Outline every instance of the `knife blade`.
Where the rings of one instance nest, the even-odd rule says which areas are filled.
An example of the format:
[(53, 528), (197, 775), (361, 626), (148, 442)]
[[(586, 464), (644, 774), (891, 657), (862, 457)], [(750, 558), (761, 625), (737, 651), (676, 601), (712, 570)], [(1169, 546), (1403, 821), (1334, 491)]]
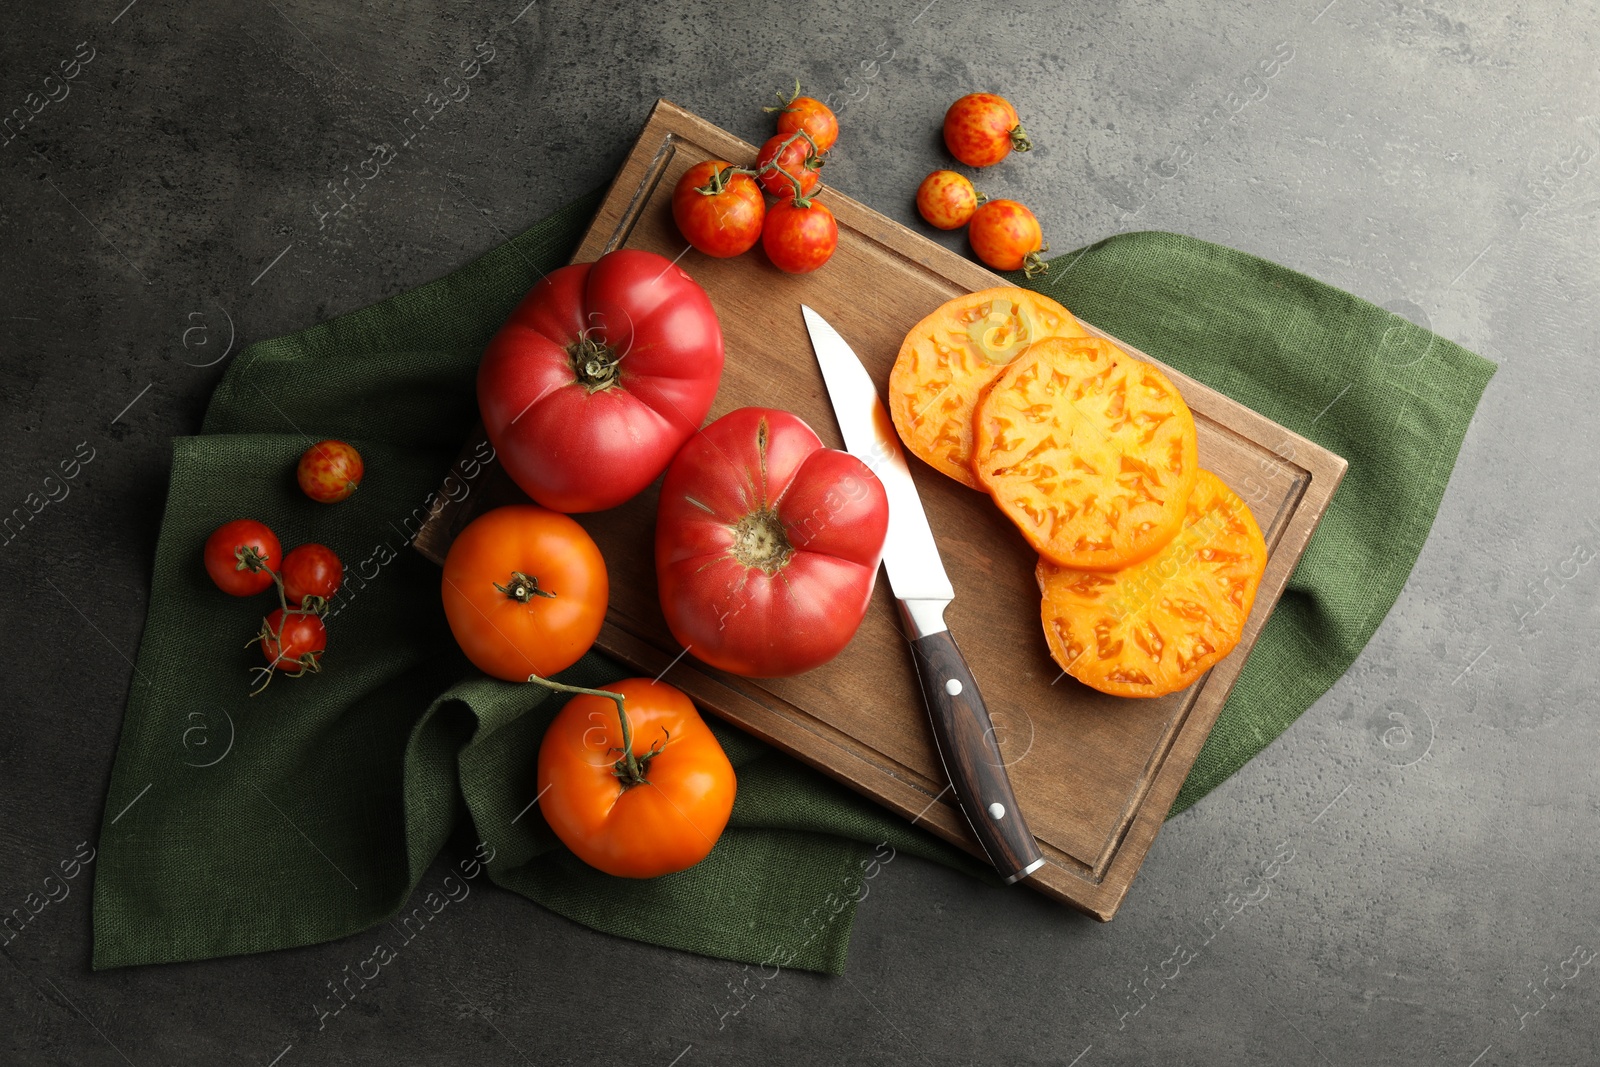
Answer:
[(882, 564), (904, 621), (924, 701), (943, 766), (974, 836), (1007, 885), (1028, 877), (1046, 862), (1019, 808), (994, 733), (992, 722), (976, 681), (942, 616), (955, 595), (891, 420), (865, 367), (837, 331), (809, 306), (800, 306), (847, 451), (868, 465), (882, 482), (889, 502), (889, 520)]

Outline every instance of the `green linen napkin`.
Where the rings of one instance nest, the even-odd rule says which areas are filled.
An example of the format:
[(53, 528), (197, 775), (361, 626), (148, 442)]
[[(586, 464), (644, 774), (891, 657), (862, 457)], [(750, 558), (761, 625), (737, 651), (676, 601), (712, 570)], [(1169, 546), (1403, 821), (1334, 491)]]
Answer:
[[(482, 877), (600, 931), (748, 963), (842, 973), (855, 907), (885, 864), (909, 852), (985, 876), (965, 855), (761, 743), (712, 721), (740, 776), (731, 826), (706, 862), (677, 875), (641, 882), (605, 877), (579, 863), (554, 839), (533, 803), (536, 746), (564, 698), (482, 677), (456, 651), (438, 604), (439, 571), (406, 546), (475, 418), (473, 376), (482, 347), (535, 279), (567, 260), (600, 199), (592, 193), (442, 280), (292, 336), (253, 344), (236, 359), (214, 394), (200, 436), (177, 440), (148, 613), (106, 807), (95, 873), (94, 967), (209, 958), (316, 943), (367, 931), (362, 948), (397, 950)], [(1354, 298), (1256, 258), (1168, 234), (1127, 234), (1057, 261), (1043, 287), (1087, 318), (1350, 457), (1353, 466), (1286, 598), (1263, 635), (1178, 806), (1193, 802), (1272, 739), (1346, 668), (1397, 595), (1416, 557), (1491, 365)], [(223, 520), (246, 515), (268, 522), (287, 546), (314, 540), (334, 546), (348, 566), (321, 673), (244, 696), (258, 650), (244, 647), (272, 596), (239, 601), (212, 588), (199, 561), (204, 537)], [(368, 473), (358, 494), (333, 508), (308, 501), (294, 485), (293, 462), (311, 439), (345, 438), (362, 450)], [(592, 653), (561, 678), (590, 686), (624, 675), (618, 665)], [(431, 863), (453, 840), (456, 873), (424, 882)], [(1394, 353), (1397, 325), (1423, 356), (1407, 366)], [(1335, 418), (1309, 419), (1348, 381)]]

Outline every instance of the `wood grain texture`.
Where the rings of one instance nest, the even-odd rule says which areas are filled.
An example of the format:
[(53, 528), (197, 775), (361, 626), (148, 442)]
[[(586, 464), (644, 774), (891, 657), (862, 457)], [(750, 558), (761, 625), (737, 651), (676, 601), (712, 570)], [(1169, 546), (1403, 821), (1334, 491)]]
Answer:
[[(1017, 798), (1048, 863), (1022, 883), (1105, 921), (1114, 916), (1243, 664), (1344, 473), (1344, 459), (1125, 344), (1131, 354), (1159, 365), (1182, 392), (1196, 419), (1200, 461), (1248, 501), (1264, 533), (1271, 556), (1239, 647), (1191, 688), (1153, 701), (1101, 695), (1065, 676), (1051, 660), (1040, 627), (1034, 553), (988, 498), (913, 460), (912, 470), (957, 596), (945, 615), (981, 685)], [(797, 677), (772, 680), (733, 678), (697, 664), (673, 642), (657, 603), (652, 547), (657, 488), (610, 512), (577, 517), (598, 541), (610, 568), (613, 601), (597, 647), (645, 674), (661, 672), (707, 710), (770, 742), (976, 855), (983, 855), (947, 788), (919, 692), (917, 675), (887, 583), (881, 579), (856, 639), (835, 661)], [(994, 274), (831, 189), (823, 194), (840, 224), (839, 251), (813, 275), (784, 276), (758, 252), (720, 261), (689, 250), (679, 262), (709, 292), (724, 329), (728, 362), (711, 418), (748, 404), (785, 408), (803, 417), (830, 447), (843, 447), (798, 308), (808, 303), (840, 331), (883, 391), (904, 334), (933, 308), (960, 293), (1005, 284)], [(585, 262), (623, 245), (677, 258), (687, 247), (671, 220), (669, 202), (676, 179), (694, 163), (713, 156), (748, 163), (756, 148), (662, 100), (621, 169), (574, 259)], [(413, 545), (440, 562), (455, 532), (484, 508), (526, 499), (496, 466), (459, 503), (442, 497)], [(482, 445), (481, 431), (462, 450), (465, 458)]]

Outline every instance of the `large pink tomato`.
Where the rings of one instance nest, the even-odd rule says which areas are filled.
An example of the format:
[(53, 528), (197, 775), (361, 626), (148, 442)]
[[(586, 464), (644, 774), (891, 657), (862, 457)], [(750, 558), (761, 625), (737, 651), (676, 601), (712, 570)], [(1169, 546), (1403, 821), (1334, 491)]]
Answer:
[(725, 359), (720, 326), (707, 294), (686, 272), (658, 254), (622, 248), (593, 262), (560, 268), (537, 283), (490, 342), (477, 375), (478, 401), (488, 435), (509, 475), (537, 503), (561, 512), (589, 512), (613, 507), (636, 495), (657, 477), (710, 410)]
[(825, 448), (807, 424), (787, 411), (745, 407), (721, 417), (687, 442), (668, 470), (659, 500), (656, 535), (656, 562), (661, 605), (672, 633), (690, 654), (715, 667), (743, 676), (772, 677), (798, 673), (828, 662), (848, 644), (866, 613), (887, 531), (888, 501), (881, 483), (863, 462), (846, 453)]

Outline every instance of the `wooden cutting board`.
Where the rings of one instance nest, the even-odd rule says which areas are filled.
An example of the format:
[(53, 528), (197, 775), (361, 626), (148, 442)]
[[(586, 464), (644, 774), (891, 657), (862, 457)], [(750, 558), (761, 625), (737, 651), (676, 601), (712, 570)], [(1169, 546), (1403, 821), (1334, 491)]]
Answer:
[[(1018, 799), (1048, 863), (1022, 884), (1107, 921), (1115, 914), (1243, 664), (1343, 475), (1345, 460), (1164, 365), (1183, 394), (1197, 422), (1200, 460), (1251, 503), (1272, 554), (1239, 647), (1188, 690), (1152, 701), (1100, 695), (1061, 673), (1046, 651), (1034, 574), (1036, 556), (988, 498), (911, 459), (912, 470), (957, 596), (946, 617), (982, 686)], [(659, 610), (652, 549), (657, 488), (610, 512), (576, 516), (598, 542), (610, 569), (612, 600), (598, 647), (646, 676), (661, 672), (701, 707), (779, 747), (975, 855), (980, 855), (944, 778), (888, 584), (880, 577), (870, 611), (850, 646), (835, 661), (797, 677), (760, 681), (725, 675), (680, 654)], [(843, 446), (798, 308), (804, 302), (822, 314), (854, 348), (883, 392), (903, 335), (933, 308), (960, 293), (1005, 284), (994, 274), (830, 188), (822, 196), (839, 220), (839, 249), (823, 268), (806, 276), (783, 275), (757, 250), (725, 261), (689, 251), (678, 262), (708, 291), (724, 329), (727, 363), (711, 418), (748, 404), (784, 408), (805, 418), (830, 448)], [(676, 258), (687, 248), (669, 213), (674, 183), (690, 166), (711, 156), (750, 165), (756, 148), (664, 100), (658, 102), (575, 255), (580, 263), (625, 245)], [(484, 509), (526, 499), (496, 466), (472, 479), (473, 490), (457, 503), (443, 493), (413, 545), (440, 562), (456, 532)], [(482, 440), (481, 429), (461, 454), (469, 457)]]

